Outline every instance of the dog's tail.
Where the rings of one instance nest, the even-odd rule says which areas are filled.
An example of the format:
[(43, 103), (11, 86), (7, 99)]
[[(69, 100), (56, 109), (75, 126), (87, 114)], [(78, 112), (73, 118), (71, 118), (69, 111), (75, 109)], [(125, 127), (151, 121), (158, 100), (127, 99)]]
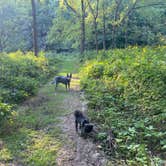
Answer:
[(51, 83), (52, 84), (56, 84), (56, 76)]

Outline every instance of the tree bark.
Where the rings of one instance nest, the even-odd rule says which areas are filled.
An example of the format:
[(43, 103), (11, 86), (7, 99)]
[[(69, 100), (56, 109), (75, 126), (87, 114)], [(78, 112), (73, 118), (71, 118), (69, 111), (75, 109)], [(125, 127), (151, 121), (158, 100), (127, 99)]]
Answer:
[(81, 37), (80, 50), (81, 54), (83, 54), (85, 49), (85, 11), (84, 0), (81, 0), (81, 13), (82, 11), (81, 16)]
[(98, 36), (97, 25), (97, 21), (95, 19), (94, 23), (95, 35), (95, 39), (96, 51), (98, 54)]
[(98, 54), (98, 27), (97, 29), (98, 24), (97, 21), (99, 9), (99, 0), (96, 0), (96, 10), (92, 8), (92, 5), (91, 5), (89, 0), (87, 1), (88, 3), (88, 5), (91, 12), (94, 20), (93, 21), (95, 33), (95, 39), (96, 51)]
[(115, 48), (116, 46), (116, 36), (115, 38), (116, 32), (116, 26), (113, 25), (112, 30), (112, 48)]
[(38, 47), (37, 34), (37, 30), (36, 15), (36, 9), (35, 0), (31, 0), (32, 10), (32, 15), (33, 21), (32, 25), (33, 33), (33, 47), (35, 56), (38, 56)]
[(79, 18), (80, 22), (80, 29), (81, 33), (80, 44), (80, 53), (83, 54), (85, 50), (85, 16), (86, 18), (85, 11), (85, 0), (81, 0), (80, 3), (81, 1), (81, 13), (80, 13), (73, 8), (72, 5), (69, 4), (67, 0), (64, 0), (65, 3), (68, 8)]
[(128, 26), (128, 21), (126, 19), (125, 32), (125, 48), (127, 48), (128, 39), (127, 32), (128, 34), (127, 30)]
[[(123, 0), (116, 0), (115, 3), (116, 3), (116, 7), (114, 17), (114, 22), (116, 25), (116, 22), (119, 18), (119, 11), (122, 1)], [(115, 25), (113, 25), (112, 32), (112, 48), (115, 48), (116, 46), (116, 34), (117, 26)]]
[(103, 17), (103, 49), (106, 50), (106, 19), (105, 12), (105, 8), (104, 1), (102, 5)]

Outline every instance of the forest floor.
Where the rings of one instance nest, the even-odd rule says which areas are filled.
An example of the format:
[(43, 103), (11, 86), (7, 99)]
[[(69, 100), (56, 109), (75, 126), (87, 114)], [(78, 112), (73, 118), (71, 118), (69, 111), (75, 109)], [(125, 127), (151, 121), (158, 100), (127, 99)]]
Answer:
[(79, 62), (77, 58), (69, 58), (65, 57), (65, 61), (62, 62), (60, 72), (59, 70), (59, 75), (65, 75), (70, 72), (74, 74), (71, 83), (71, 91), (66, 91), (63, 85), (58, 86), (57, 90), (55, 92), (54, 86), (49, 83), (43, 86), (39, 91), (38, 95), (27, 100), (22, 105), (18, 107), (18, 115), (12, 127), (8, 129), (4, 135), (0, 137), (0, 166), (22, 166), (26, 165), (39, 166), (49, 166), (53, 165), (64, 166), (105, 166), (107, 162), (104, 153), (99, 150), (97, 145), (89, 138), (83, 138), (78, 135), (75, 131), (73, 111), (77, 109), (86, 112), (86, 102), (83, 94), (80, 90), (79, 85), (79, 77), (78, 72), (79, 66)]

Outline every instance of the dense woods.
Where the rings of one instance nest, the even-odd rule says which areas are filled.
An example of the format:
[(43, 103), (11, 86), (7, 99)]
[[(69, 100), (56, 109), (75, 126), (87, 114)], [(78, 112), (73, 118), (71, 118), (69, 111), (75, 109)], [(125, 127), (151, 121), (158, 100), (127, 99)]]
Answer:
[[(6, 1), (2, 0), (0, 6), (0, 16), (1, 20), (0, 27), (0, 32), (1, 36), (0, 41), (0, 50), (3, 51), (12, 52), (17, 50), (26, 51), (32, 50), (33, 37), (33, 29), (36, 29), (35, 36), (39, 37), (37, 40), (39, 51), (44, 50), (55, 50), (57, 51), (78, 50), (82, 51), (92, 49), (106, 49), (118, 47), (119, 48), (123, 48), (132, 45), (160, 45), (165, 44), (165, 22), (166, 18), (165, 1), (161, 0), (157, 2), (152, 0), (145, 1), (139, 0), (126, 0), (128, 1), (120, 0), (98, 0), (82, 0), (78, 1), (72, 0), (59, 0), (59, 2), (54, 0), (35, 1), (33, 6), (30, 1), (8, 0)], [(32, 7), (35, 7), (37, 13), (32, 15)], [(34, 27), (35, 21), (31, 21), (36, 14), (36, 23)]]
[[(48, 82), (58, 73), (64, 76), (67, 73), (72, 73), (76, 79), (80, 79), (80, 83), (81, 93), (84, 92), (84, 96), (87, 101), (87, 114), (95, 125), (96, 132), (91, 138), (97, 147), (104, 152), (108, 161), (107, 166), (116, 165), (147, 166), (160, 165), (164, 165), (166, 160), (166, 62), (166, 0), (114, 0), (1, 0), (0, 3), (0, 164), (33, 165), (37, 166), (48, 165), (55, 165), (58, 150), (65, 141), (59, 127), (59, 121), (70, 113), (65, 111), (71, 109), (67, 106), (65, 109), (64, 103), (72, 98), (73, 93), (79, 93), (74, 89), (66, 93), (61, 89), (54, 94), (54, 87)], [(31, 104), (26, 104), (32, 98), (36, 98)], [(37, 93), (42, 90), (42, 95)], [(114, 146), (112, 146), (112, 140), (114, 140)]]

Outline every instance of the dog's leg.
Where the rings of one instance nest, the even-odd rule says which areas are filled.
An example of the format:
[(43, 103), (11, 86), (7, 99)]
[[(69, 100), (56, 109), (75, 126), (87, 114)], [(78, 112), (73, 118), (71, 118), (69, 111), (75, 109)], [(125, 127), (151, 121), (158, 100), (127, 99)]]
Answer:
[(68, 84), (68, 88), (70, 91), (70, 81)]
[(78, 131), (78, 123), (76, 119), (75, 121), (75, 127), (77, 133)]
[(58, 85), (57, 81), (55, 85), (55, 91), (57, 89)]
[(81, 134), (80, 132), (81, 137), (85, 137), (85, 133), (84, 128), (85, 127), (81, 126)]
[(66, 88), (66, 92), (67, 90), (67, 83), (65, 84)]

